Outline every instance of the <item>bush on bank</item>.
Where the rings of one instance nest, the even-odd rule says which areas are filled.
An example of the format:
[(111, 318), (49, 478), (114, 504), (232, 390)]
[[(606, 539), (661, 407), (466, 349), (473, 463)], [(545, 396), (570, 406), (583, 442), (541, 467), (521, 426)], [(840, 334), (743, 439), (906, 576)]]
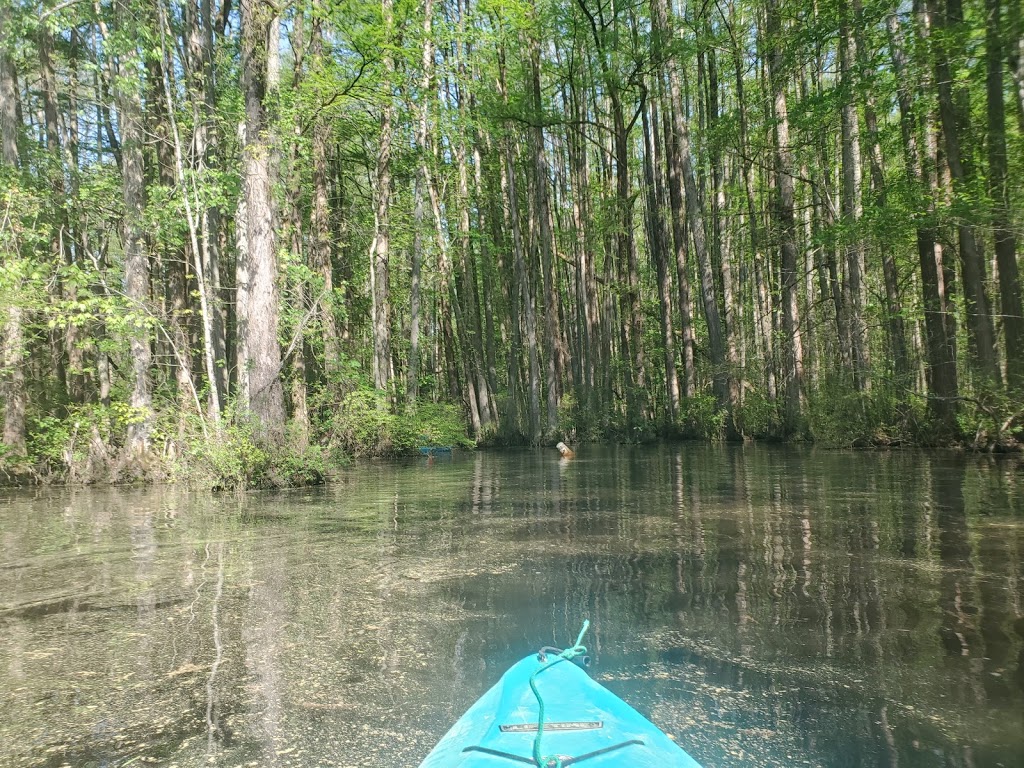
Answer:
[[(199, 488), (224, 489), (289, 487), (320, 483), (352, 459), (416, 455), (420, 446), (446, 446), (473, 449), (478, 442), (468, 437), (464, 414), (457, 405), (427, 402), (394, 406), (394, 396), (363, 384), (328, 396), (321, 394), (311, 401), (308, 427), (291, 422), (282, 440), (266, 441), (251, 418), (230, 408), (218, 425), (167, 405), (153, 416), (149, 452), (137, 456), (126, 451), (128, 429), (145, 415), (122, 402), (69, 406), (63, 416), (33, 414), (30, 422), (27, 457), (0, 454), (0, 484), (50, 483), (119, 484), (142, 482), (176, 482)], [(894, 447), (906, 445), (957, 447), (981, 451), (1019, 451), (1024, 441), (1024, 403), (997, 390), (983, 390), (958, 402), (958, 435), (940, 434), (929, 420), (927, 400), (881, 386), (862, 393), (825, 381), (808, 398), (806, 432), (798, 437), (831, 447)], [(659, 437), (653, 429), (630, 434), (620, 418), (597, 418), (571, 400), (560, 410), (557, 438), (578, 442), (609, 440), (640, 442)], [(686, 399), (676, 424), (664, 426), (660, 436), (714, 441), (724, 438), (726, 416), (711, 396)], [(750, 392), (733, 418), (748, 438), (776, 440), (781, 435), (779, 403)], [(506, 427), (486, 435), (480, 444), (509, 445), (527, 442), (519, 430)]]

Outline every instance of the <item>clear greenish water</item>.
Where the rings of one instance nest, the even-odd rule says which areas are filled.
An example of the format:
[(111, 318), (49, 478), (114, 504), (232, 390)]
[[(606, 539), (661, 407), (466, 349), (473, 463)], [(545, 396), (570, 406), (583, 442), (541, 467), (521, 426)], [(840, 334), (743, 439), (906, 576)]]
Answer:
[(0, 491), (0, 766), (348, 766), (415, 767), (441, 734), (512, 662), (540, 646), (570, 644), (585, 617), (591, 619), (592, 674), (655, 721), (707, 766), (1024, 766), (1024, 470), (1018, 462), (908, 453), (860, 453), (754, 447), (688, 445), (650, 448), (581, 447), (575, 460), (563, 462), (553, 450), (471, 454), (359, 466), (330, 488), (244, 495), (192, 493), (174, 489)]

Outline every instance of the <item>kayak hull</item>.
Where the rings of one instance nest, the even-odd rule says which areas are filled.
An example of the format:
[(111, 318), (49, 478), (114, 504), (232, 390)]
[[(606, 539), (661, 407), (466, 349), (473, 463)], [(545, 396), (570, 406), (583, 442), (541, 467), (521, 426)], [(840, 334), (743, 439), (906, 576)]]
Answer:
[[(535, 683), (544, 701), (545, 712), (541, 751), (545, 758), (560, 757), (565, 768), (577, 764), (583, 768), (700, 768), (699, 764), (646, 718), (594, 680), (576, 664), (562, 660), (536, 675)], [(545, 663), (535, 653), (517, 663), (457, 721), (421, 764), (421, 768), (512, 768), (517, 765), (534, 765), (533, 746), (537, 731), (538, 705), (528, 681)]]

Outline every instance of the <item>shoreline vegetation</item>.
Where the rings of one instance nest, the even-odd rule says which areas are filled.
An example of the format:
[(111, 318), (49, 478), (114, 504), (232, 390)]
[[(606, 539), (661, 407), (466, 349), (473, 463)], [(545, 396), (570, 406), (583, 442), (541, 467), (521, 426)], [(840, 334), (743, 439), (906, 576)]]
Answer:
[(852, 447), (926, 446), (1018, 452), (1024, 439), (1024, 316), (1020, 264), (1024, 226), (1024, 12), (1006, 0), (927, 0), (897, 7), (881, 0), (739, 0), (694, 6), (649, 0), (625, 7), (586, 0), (344, 0), (334, 3), (10, 0), (0, 7), (0, 482), (177, 482), (214, 488), (275, 487), (318, 482), (351, 458), (415, 454), (421, 446), (499, 446), (674, 439), (799, 442)]

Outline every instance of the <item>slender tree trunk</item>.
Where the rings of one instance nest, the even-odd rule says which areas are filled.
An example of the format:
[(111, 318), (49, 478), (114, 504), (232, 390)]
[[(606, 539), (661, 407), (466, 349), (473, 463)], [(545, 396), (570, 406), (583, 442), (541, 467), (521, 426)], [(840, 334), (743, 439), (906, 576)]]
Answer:
[[(611, 129), (612, 153), (615, 170), (615, 246), (617, 278), (621, 287), (619, 297), (621, 355), (628, 363), (623, 366), (623, 385), (625, 390), (627, 430), (637, 427), (644, 408), (644, 359), (639, 285), (633, 229), (633, 200), (629, 170), (630, 160), (629, 130), (632, 125), (627, 125), (619, 76), (613, 69), (610, 52), (598, 26), (598, 22), (583, 0), (577, 0), (577, 4), (587, 17), (603, 82), (612, 124)], [(601, 28), (607, 28), (610, 22), (602, 19)]]
[(783, 56), (779, 0), (768, 0), (766, 7), (765, 43), (768, 47), (767, 59), (775, 126), (776, 219), (781, 251), (782, 317), (785, 347), (785, 425), (790, 433), (800, 431), (803, 418), (803, 352), (798, 303), (799, 275), (794, 212), (795, 198), (794, 165), (790, 143)]
[(870, 362), (868, 356), (867, 326), (864, 315), (866, 305), (865, 256), (862, 233), (858, 230), (863, 211), (861, 196), (862, 177), (860, 131), (856, 97), (857, 79), (854, 74), (857, 60), (856, 40), (850, 29), (852, 13), (849, 3), (843, 0), (840, 9), (842, 18), (840, 30), (839, 51), (840, 72), (843, 101), (841, 114), (842, 150), (842, 210), (844, 229), (846, 233), (846, 281), (844, 285), (852, 350), (853, 380), (857, 391), (870, 390)]
[[(513, 262), (515, 289), (515, 308), (521, 307), (528, 358), (528, 406), (530, 417), (529, 439), (538, 443), (542, 434), (540, 407), (541, 376), (535, 317), (529, 273), (526, 266), (525, 246), (519, 216), (519, 196), (515, 173), (514, 156), (510, 137), (506, 136), (501, 141), (504, 179), (503, 184), (507, 209), (507, 217), (513, 238)], [(505, 75), (504, 52), (500, 50), (498, 87), (502, 100), (508, 104), (508, 93)], [(518, 351), (514, 349), (511, 354), (518, 355)]]
[[(952, 179), (954, 194), (959, 200), (968, 201), (973, 193), (974, 179), (973, 164), (969, 160), (964, 131), (969, 112), (968, 96), (962, 86), (954, 89), (952, 60), (955, 52), (950, 41), (951, 36), (959, 34), (963, 18), (960, 0), (947, 0), (944, 12), (938, 9), (938, 0), (929, 0), (929, 8), (935, 33), (935, 72), (939, 109), (947, 161)], [(995, 338), (988, 298), (985, 291), (986, 267), (976, 228), (966, 214), (961, 216), (958, 231), (961, 278), (969, 338), (982, 376), (995, 382), (1000, 380), (996, 354)]]
[[(199, 253), (194, 255), (199, 286), (204, 345), (204, 357), (208, 377), (212, 376), (209, 386), (208, 409), (210, 417), (217, 422), (228, 397), (226, 321), (221, 293), (221, 215), (219, 205), (208, 202), (209, 194), (195, 195), (200, 200), (199, 225)], [(186, 6), (185, 18), (188, 26), (188, 42), (189, 58), (192, 64), (189, 88), (194, 121), (193, 144), (197, 176), (204, 182), (218, 167), (215, 149), (218, 144), (218, 130), (213, 117), (216, 113), (216, 92), (214, 78), (214, 48), (215, 22), (212, 16), (211, 0), (200, 0), (197, 14), (191, 5)], [(230, 6), (230, 0), (224, 0), (222, 8), (225, 13)]]
[(987, 100), (989, 189), (992, 200), (992, 223), (999, 280), (1003, 326), (1006, 339), (1006, 365), (1008, 386), (1015, 389), (1024, 387), (1024, 315), (1022, 311), (1021, 287), (1016, 252), (1017, 247), (1011, 212), (1011, 198), (1008, 172), (1005, 118), (1002, 40), (1001, 0), (986, 0), (986, 57), (987, 67), (986, 88)]
[[(500, 419), (496, 397), (498, 390), (495, 344), (495, 331), (494, 318), (498, 302), (491, 275), (492, 271), (492, 261), (487, 237), (480, 237), (480, 279), (482, 290), (482, 310), (484, 314), (484, 322), (481, 354), (481, 363), (485, 367), (482, 373), (486, 386), (479, 388), (488, 395), (483, 407), (489, 410), (488, 422), (496, 429)], [(474, 148), (474, 186), (477, 202), (477, 231), (482, 234), (487, 231), (484, 181), (483, 176), (484, 155), (481, 146), (482, 142), (478, 136)]]
[(265, 102), (268, 73), (267, 48), (270, 34), (272, 7), (263, 0), (245, 0), (241, 3), (242, 69), (242, 85), (246, 114), (245, 138), (242, 182), (246, 205), (246, 252), (240, 255), (248, 281), (245, 305), (239, 308), (240, 344), (246, 351), (248, 374), (248, 408), (259, 422), (268, 440), (278, 441), (283, 437), (285, 416), (281, 370), (281, 354), (278, 336), (279, 312), (275, 234), (273, 224), (271, 145)]
[[(955, 338), (951, 324), (952, 317), (946, 312), (945, 299), (942, 291), (941, 271), (936, 259), (936, 236), (930, 221), (934, 211), (934, 192), (926, 173), (918, 143), (910, 71), (899, 20), (897, 14), (891, 14), (887, 21), (890, 48), (896, 80), (907, 179), (911, 187), (918, 189), (928, 203), (928, 208), (916, 224), (916, 237), (924, 312), (926, 358), (926, 378), (932, 398), (929, 402), (929, 411), (941, 430), (951, 435), (955, 429), (955, 402), (958, 392), (955, 352)], [(934, 175), (934, 164), (927, 174)]]
[(1010, 2), (1008, 6), (1008, 28), (1010, 41), (1007, 47), (1007, 61), (1013, 84), (1015, 110), (1017, 118), (1018, 133), (1024, 136), (1024, 11), (1020, 3)]
[[(160, 242), (155, 242), (157, 256), (155, 268), (154, 286), (164, 285), (163, 296), (168, 338), (176, 385), (179, 411), (179, 428), (183, 428), (185, 415), (196, 408), (194, 397), (195, 390), (192, 375), (192, 358), (188, 329), (188, 319), (191, 307), (188, 294), (188, 280), (189, 246), (183, 243), (176, 247), (160, 246)], [(175, 143), (179, 138), (172, 128), (172, 122), (165, 84), (170, 76), (168, 69), (169, 58), (162, 44), (159, 57), (151, 56), (146, 59), (147, 83), (147, 132), (155, 141), (156, 177), (162, 193), (171, 199), (175, 193), (177, 181)], [(153, 18), (161, 32), (161, 42), (164, 34), (164, 13), (162, 4), (158, 1), (154, 3)], [(188, 216), (190, 228), (193, 222)]]
[[(20, 303), (19, 291), (14, 291), (8, 300), (4, 301), (6, 313), (4, 320), (0, 365), (0, 392), (4, 405), (3, 445), (13, 457), (26, 456), (26, 416), (27, 398), (23, 359), (24, 351), (23, 310)], [(6, 40), (0, 40), (0, 169), (14, 175), (20, 170), (19, 136), (20, 128), (20, 112), (17, 77), (14, 61)], [(3, 253), (4, 266), (18, 257), (16, 249)], [(5, 25), (9, 11), (4, 9), (0, 11), (0, 29)]]
[(644, 165), (646, 192), (649, 254), (654, 264), (657, 277), (663, 348), (665, 356), (665, 374), (667, 419), (668, 425), (674, 425), (678, 417), (680, 392), (675, 360), (675, 345), (673, 323), (671, 279), (668, 267), (668, 236), (664, 220), (663, 187), (660, 176), (660, 158), (656, 156), (661, 139), (657, 133), (658, 119), (655, 98), (650, 98), (642, 116), (645, 150)]
[[(725, 172), (721, 147), (717, 138), (712, 138), (709, 143), (709, 155), (712, 179), (712, 258), (721, 275), (722, 315), (727, 373), (728, 403), (732, 418), (727, 420), (727, 438), (734, 440), (740, 438), (741, 431), (735, 417), (739, 414), (742, 397), (744, 376), (739, 358), (740, 330), (738, 305), (735, 294), (734, 283), (733, 256), (723, 230), (723, 220), (726, 205), (725, 188)], [(717, 54), (714, 45), (708, 47), (706, 54), (707, 68), (707, 117), (709, 132), (713, 136), (717, 133), (720, 114)], [(712, 30), (708, 29), (707, 33), (710, 39)]]
[[(80, 205), (79, 159), (80, 155), (80, 122), (78, 113), (79, 73), (78, 57), (82, 38), (74, 28), (70, 34), (70, 48), (67, 120), (63, 122), (64, 136), (64, 153), (68, 182), (67, 188), (70, 201), (68, 209), (69, 226), (65, 237), (74, 244), (64, 248), (68, 266), (72, 266), (81, 259), (89, 241), (88, 228), (84, 222)], [(67, 380), (69, 401), (80, 404), (85, 402), (87, 389), (86, 356), (87, 336), (77, 323), (67, 322), (65, 329), (65, 347), (68, 364)], [(68, 282), (65, 286), (65, 298), (73, 303), (78, 297), (78, 287)]]
[(673, 128), (673, 106), (668, 102), (663, 118), (666, 149), (666, 162), (671, 226), (674, 251), (680, 320), (681, 350), (683, 374), (682, 397), (693, 398), (697, 390), (695, 355), (696, 342), (693, 324), (693, 311), (690, 285), (688, 235), (685, 225), (684, 195), (680, 169), (678, 141)]
[(410, 346), (406, 392), (409, 403), (415, 403), (419, 396), (420, 346), (421, 300), (421, 275), (423, 259), (423, 224), (424, 220), (422, 178), (418, 175), (414, 178), (414, 236), (410, 269)]
[[(730, 383), (732, 375), (729, 369), (723, 330), (715, 288), (714, 271), (705, 234), (704, 214), (692, 163), (688, 124), (684, 110), (678, 65), (672, 57), (665, 61), (674, 125), (675, 161), (678, 165), (678, 174), (683, 184), (686, 218), (697, 259), (703, 305), (708, 332), (714, 388), (719, 407), (726, 411), (727, 433), (732, 436), (735, 430), (736, 403), (731, 399), (736, 392)], [(659, 41), (668, 41), (672, 36), (666, 0), (651, 0), (652, 26)]]
[[(330, 138), (330, 126), (327, 116), (320, 110), (315, 117), (312, 128), (311, 152), (313, 195), (310, 220), (311, 236), (312, 241), (310, 250), (311, 270), (319, 277), (321, 284), (321, 294), (317, 301), (317, 313), (324, 344), (324, 369), (329, 374), (337, 370), (340, 363), (339, 333), (334, 313), (333, 255), (329, 195), (329, 178), (328, 145)], [(311, 66), (316, 73), (322, 72), (326, 64), (323, 42), (323, 21), (318, 17), (313, 18), (310, 46)]]
[(468, 7), (465, 0), (460, 0), (455, 48), (457, 81), (456, 94), (460, 124), (456, 144), (456, 159), (458, 174), (458, 199), (460, 246), (460, 270), (462, 277), (462, 291), (461, 327), (466, 368), (467, 389), (473, 393), (473, 406), (476, 412), (475, 433), (478, 437), (490, 429), (492, 421), (492, 395), (486, 371), (478, 289), (477, 259), (472, 240), (472, 226), (468, 155), (469, 134), (471, 129), (471, 115), (477, 112), (473, 101), (468, 62), (472, 60), (473, 52), (466, 34), (465, 24), (468, 14)]
[(581, 401), (586, 405), (586, 413), (595, 414), (598, 410), (598, 360), (600, 352), (600, 339), (598, 293), (589, 200), (589, 170), (584, 123), (585, 105), (579, 88), (570, 83), (567, 101), (571, 106), (575, 126), (568, 129), (566, 139), (571, 184), (574, 191), (572, 199), (576, 251), (578, 305), (582, 318), (580, 330), (584, 396)]
[[(894, 373), (901, 386), (906, 386), (911, 372), (899, 277), (894, 250), (882, 244), (881, 255), (886, 302), (886, 321)], [(884, 160), (878, 124), (877, 107), (874, 90), (869, 88), (865, 92), (864, 120), (870, 141), (870, 171), (871, 185), (875, 206), (881, 211), (887, 210), (886, 183), (884, 173)], [(857, 43), (856, 60), (860, 78), (871, 78), (872, 72), (865, 41), (865, 31), (861, 0), (852, 0), (855, 13), (855, 22), (852, 32)]]
[(544, 297), (545, 346), (546, 356), (546, 429), (550, 436), (558, 428), (559, 373), (557, 361), (561, 337), (553, 262), (553, 238), (550, 223), (551, 216), (548, 189), (549, 167), (545, 153), (544, 134), (542, 126), (543, 112), (540, 77), (540, 41), (534, 38), (530, 43), (530, 66), (531, 96), (533, 101), (534, 123), (532, 130), (534, 185), (534, 206), (536, 214)]
[[(48, 218), (50, 259), (53, 265), (70, 264), (71, 256), (68, 209), (65, 202), (69, 197), (65, 184), (65, 174), (71, 170), (67, 154), (61, 144), (61, 134), (58, 117), (57, 90), (56, 79), (52, 57), (53, 41), (51, 31), (44, 25), (36, 34), (39, 63), (40, 88), (43, 102), (43, 118), (47, 148), (50, 164), (46, 169), (51, 193), (50, 210)], [(65, 392), (69, 391), (66, 353), (67, 349), (66, 338), (62, 339), (57, 327), (50, 330), (51, 355), (54, 361), (59, 384)], [(63, 285), (64, 281), (58, 272), (54, 293), (59, 296), (66, 293)], [(62, 160), (66, 165), (61, 168)]]
[[(121, 58), (114, 87), (119, 119), (123, 200), (125, 207), (122, 229), (122, 243), (125, 267), (125, 292), (131, 305), (131, 311), (137, 319), (129, 335), (134, 381), (129, 403), (140, 415), (129, 427), (128, 448), (134, 454), (148, 451), (152, 422), (151, 365), (152, 361), (149, 319), (152, 313), (150, 305), (150, 262), (146, 248), (142, 217), (145, 201), (143, 146), (145, 139), (142, 121), (141, 86), (143, 79), (140, 61), (136, 52)], [(118, 0), (117, 17), (122, 33), (132, 40), (138, 31), (133, 12), (126, 0)]]
[(387, 389), (391, 378), (390, 309), (390, 284), (389, 280), (391, 165), (393, 106), (390, 94), (391, 81), (394, 74), (394, 61), (390, 52), (394, 33), (393, 0), (382, 0), (382, 10), (385, 35), (383, 54), (385, 85), (384, 103), (381, 107), (379, 152), (377, 162), (375, 191), (376, 197), (375, 234), (371, 251), (371, 275), (373, 306), (373, 336), (374, 340), (373, 373), (375, 386), (379, 389)]

